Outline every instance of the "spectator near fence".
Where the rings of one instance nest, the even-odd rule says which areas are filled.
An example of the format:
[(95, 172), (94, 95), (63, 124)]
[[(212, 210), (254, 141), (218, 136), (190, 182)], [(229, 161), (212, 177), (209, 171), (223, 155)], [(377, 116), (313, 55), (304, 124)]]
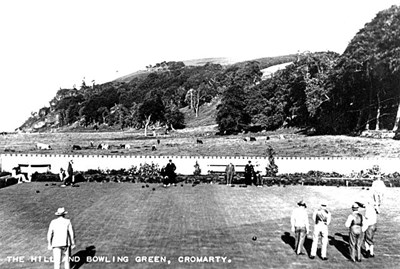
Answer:
[(168, 177), (166, 173), (166, 168), (167, 167), (163, 166), (160, 171), (160, 174), (162, 178), (163, 186), (166, 187), (167, 187), (168, 183)]
[(65, 176), (63, 185), (60, 186), (64, 187), (69, 185), (73, 185), (75, 180), (74, 179), (73, 160), (70, 160), (68, 164), (68, 167), (66, 172), (66, 176)]
[(66, 173), (64, 169), (62, 168), (60, 168), (60, 170), (59, 177), (61, 182), (65, 182), (64, 181), (66, 177)]
[(20, 183), (29, 182), (26, 178), (24, 174), (21, 173), (21, 169), (18, 167), (14, 167), (12, 170), (11, 176), (17, 179), (19, 184)]
[(252, 184), (252, 180), (255, 174), (254, 167), (251, 163), (251, 161), (248, 161), (248, 164), (246, 164), (245, 169), (245, 183), (246, 185), (250, 185)]
[(176, 167), (172, 160), (169, 160), (169, 162), (166, 166), (165, 168), (165, 172), (168, 177), (168, 186), (172, 184), (176, 185), (176, 172), (175, 174)]
[(70, 263), (71, 249), (75, 248), (75, 242), (74, 233), (70, 219), (65, 218), (65, 216), (68, 212), (63, 208), (58, 208), (57, 212), (54, 214), (59, 217), (53, 220), (52, 220), (49, 226), (48, 233), (47, 232), (48, 249), (53, 251), (54, 267), (56, 269), (61, 268), (62, 256), (64, 256), (64, 268), (69, 269), (70, 267)]
[(226, 171), (226, 175), (227, 185), (232, 185), (232, 180), (235, 173), (235, 168), (233, 164), (231, 163), (230, 163), (226, 166), (225, 173)]

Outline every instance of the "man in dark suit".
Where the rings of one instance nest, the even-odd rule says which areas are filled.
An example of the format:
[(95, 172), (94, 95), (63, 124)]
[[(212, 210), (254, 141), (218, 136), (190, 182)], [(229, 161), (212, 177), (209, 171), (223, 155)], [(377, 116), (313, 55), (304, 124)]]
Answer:
[(248, 163), (245, 167), (245, 184), (247, 185), (251, 185), (252, 183), (252, 178), (254, 174), (254, 168), (252, 164), (251, 165), (251, 161), (248, 161)]
[(169, 162), (166, 166), (165, 168), (165, 172), (168, 177), (168, 187), (171, 184), (176, 184), (175, 179), (176, 179), (176, 175), (175, 173), (176, 167), (172, 160), (169, 160)]

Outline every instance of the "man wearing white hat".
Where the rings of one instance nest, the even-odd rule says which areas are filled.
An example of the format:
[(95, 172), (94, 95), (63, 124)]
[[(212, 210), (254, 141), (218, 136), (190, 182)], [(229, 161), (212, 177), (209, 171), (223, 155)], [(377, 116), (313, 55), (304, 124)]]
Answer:
[(58, 209), (55, 215), (59, 217), (51, 221), (48, 232), (47, 236), (48, 244), (48, 249), (53, 251), (54, 265), (54, 269), (60, 269), (61, 267), (62, 255), (64, 255), (64, 265), (65, 269), (70, 269), (70, 264), (71, 248), (73, 249), (75, 247), (75, 243), (74, 234), (71, 222), (69, 219), (65, 218), (67, 212), (63, 207)]
[(304, 247), (304, 242), (307, 234), (309, 230), (309, 223), (308, 216), (306, 208), (307, 208), (306, 203), (302, 200), (297, 203), (298, 207), (293, 210), (291, 217), (291, 229), (295, 234), (295, 251), (297, 255), (301, 255), (305, 254)]
[(319, 238), (320, 235), (322, 244), (321, 249), (321, 256), (322, 260), (328, 260), (327, 256), (328, 234), (328, 225), (330, 224), (331, 220), (331, 214), (327, 209), (326, 203), (322, 203), (319, 209), (314, 211), (313, 215), (313, 219), (315, 224), (314, 226), (312, 247), (310, 257), (312, 259), (314, 259), (316, 255)]

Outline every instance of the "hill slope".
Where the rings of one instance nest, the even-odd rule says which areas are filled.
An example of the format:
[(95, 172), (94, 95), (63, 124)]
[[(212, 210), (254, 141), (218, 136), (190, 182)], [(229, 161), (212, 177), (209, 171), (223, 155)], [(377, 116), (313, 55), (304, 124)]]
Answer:
[[(96, 89), (89, 87), (79, 89), (60, 89), (52, 101), (50, 102), (55, 104), (49, 109), (40, 111), (28, 119), (20, 128), (22, 131), (31, 132), (60, 132), (64, 130), (73, 131), (82, 131), (82, 122), (77, 123), (89, 114), (93, 117), (86, 122), (86, 126), (90, 126), (95, 122), (100, 124), (106, 121), (99, 121), (99, 118), (112, 115), (114, 109), (118, 109), (117, 104), (124, 105), (130, 109), (130, 104), (143, 102), (142, 98), (149, 90), (158, 89), (169, 92), (166, 98), (170, 95), (172, 91), (176, 91), (177, 87), (187, 91), (187, 87), (198, 87), (200, 78), (205, 79), (221, 75), (227, 67), (233, 66), (235, 67), (244, 68), (249, 61), (240, 62), (227, 58), (204, 58), (202, 59), (196, 59), (179, 62), (166, 62), (158, 63), (153, 66), (149, 65), (146, 70), (140, 70), (125, 76), (120, 77), (113, 81), (99, 85), (96, 85)], [(211, 125), (215, 125), (215, 121), (219, 99), (214, 94), (214, 99), (209, 103), (203, 105), (200, 109), (199, 117), (195, 117), (195, 113), (187, 108), (181, 109), (185, 116), (186, 126), (190, 128), (195, 127)], [(257, 59), (258, 65), (264, 67), (268, 67), (274, 64), (280, 64), (283, 62), (293, 61), (293, 55), (288, 56), (270, 57)], [(136, 84), (128, 85), (134, 78), (139, 78), (140, 87), (135, 87)], [(103, 109), (105, 114), (99, 115), (99, 109)], [(177, 74), (173, 73), (172, 69), (179, 72)], [(108, 124), (111, 126), (116, 126), (119, 124)], [(127, 86), (123, 86), (126, 82)], [(155, 76), (148, 76), (151, 74)]]

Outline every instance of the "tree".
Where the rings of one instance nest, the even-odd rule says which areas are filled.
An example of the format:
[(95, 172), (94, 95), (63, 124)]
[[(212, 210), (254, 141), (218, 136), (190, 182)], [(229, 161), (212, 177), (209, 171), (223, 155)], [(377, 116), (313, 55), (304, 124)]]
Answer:
[(396, 116), (400, 107), (399, 89), (400, 65), (400, 7), (392, 6), (391, 8), (379, 12), (376, 17), (357, 33), (341, 56), (330, 79), (331, 93), (331, 114), (340, 111), (340, 120), (335, 123), (336, 125), (343, 121), (346, 128), (341, 127), (339, 132), (350, 132), (373, 128), (377, 130), (381, 128), (390, 129), (395, 129), (400, 119)]
[(218, 110), (216, 119), (220, 133), (223, 134), (230, 134), (240, 132), (244, 126), (250, 123), (250, 118), (249, 114), (245, 111), (245, 94), (243, 88), (237, 85), (233, 85), (225, 91), (220, 104), (217, 108)]
[(110, 112), (108, 108), (103, 106), (103, 107), (98, 108), (97, 112), (101, 115), (101, 121), (99, 122), (103, 123), (107, 123), (107, 118), (110, 114)]
[(179, 109), (176, 105), (171, 102), (171, 104), (167, 107), (165, 115), (167, 125), (172, 129), (181, 129), (185, 127), (184, 120), (184, 115)]
[(160, 95), (155, 91), (152, 91), (146, 96), (144, 101), (140, 106), (138, 111), (140, 120), (144, 126), (145, 130), (145, 136), (147, 136), (147, 134), (148, 126), (152, 123), (157, 123), (155, 122), (161, 123), (165, 122), (165, 108)]

